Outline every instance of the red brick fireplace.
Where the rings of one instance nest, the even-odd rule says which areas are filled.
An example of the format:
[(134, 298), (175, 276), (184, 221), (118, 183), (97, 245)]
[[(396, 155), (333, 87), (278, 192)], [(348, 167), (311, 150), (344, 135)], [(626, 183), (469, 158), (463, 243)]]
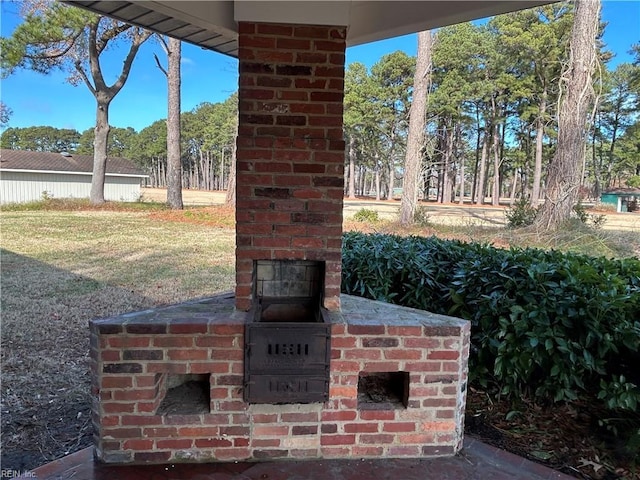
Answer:
[(163, 463), (167, 462), (323, 458), (424, 457), (455, 454), (462, 446), (469, 340), (469, 322), (350, 296), (342, 296), (342, 311), (326, 312), (330, 320), (332, 341), (329, 400), (325, 402), (276, 405), (244, 402), (243, 395), (243, 334), (249, 313), (235, 309), (233, 295), (228, 294), (204, 300), (91, 322), (91, 331), (96, 457), (107, 463)]
[[(353, 297), (340, 295), (344, 146), (342, 127), (346, 28), (340, 27), (239, 22), (239, 125), (237, 146), (236, 231), (236, 292), (193, 302), (91, 322), (93, 413), (97, 459), (110, 463), (149, 463), (307, 458), (413, 457), (451, 455), (461, 449), (469, 346), (469, 322)], [(247, 371), (247, 331), (264, 299), (289, 305), (300, 297), (306, 299), (293, 307), (299, 310), (316, 299), (321, 312), (310, 319), (327, 323), (327, 362), (311, 371), (309, 378), (294, 381), (288, 368), (276, 380), (263, 370)], [(266, 360), (280, 365), (285, 357), (305, 356), (311, 343), (276, 339), (267, 351), (281, 357)], [(261, 402), (261, 396), (245, 395), (250, 382), (261, 382), (278, 393), (274, 402)], [(289, 338), (286, 324), (279, 317), (269, 335), (279, 329)], [(308, 397), (305, 389), (315, 381), (321, 390)], [(276, 399), (297, 398), (285, 405)], [(258, 327), (250, 335), (261, 335)], [(294, 358), (301, 365), (307, 360)]]

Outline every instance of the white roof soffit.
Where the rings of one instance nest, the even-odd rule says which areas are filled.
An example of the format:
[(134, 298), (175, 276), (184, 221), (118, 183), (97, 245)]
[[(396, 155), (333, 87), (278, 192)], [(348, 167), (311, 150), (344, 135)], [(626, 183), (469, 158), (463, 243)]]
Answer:
[(234, 0), (203, 0), (199, 1), (183, 0), (161, 1), (134, 0), (130, 1), (92, 0), (65, 0), (64, 3), (80, 7), (163, 34), (177, 38), (189, 43), (235, 57), (237, 56), (237, 23), (234, 18)]
[(142, 0), (117, 1), (65, 0), (66, 3), (81, 7), (171, 36), (199, 46), (232, 56), (237, 56), (237, 22), (242, 21), (320, 25), (348, 26), (347, 47), (417, 32), (555, 2), (547, 0), (318, 0)]

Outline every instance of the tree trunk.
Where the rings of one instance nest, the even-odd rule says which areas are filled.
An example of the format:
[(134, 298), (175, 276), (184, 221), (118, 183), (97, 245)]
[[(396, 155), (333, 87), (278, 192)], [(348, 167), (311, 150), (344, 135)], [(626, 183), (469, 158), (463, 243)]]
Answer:
[[(608, 153), (608, 162), (610, 166), (614, 165), (615, 160), (614, 158), (614, 154), (617, 138), (618, 140), (618, 132), (621, 126), (620, 121), (620, 108), (615, 108), (614, 118), (612, 127), (610, 147)], [(599, 199), (601, 192), (600, 184), (596, 184), (597, 188), (595, 193), (595, 197)]]
[(406, 153), (400, 213), (400, 221), (403, 226), (413, 222), (418, 196), (417, 188), (418, 176), (420, 172), (421, 156), (421, 151), (424, 144), (424, 135), (426, 120), (426, 112), (428, 101), (428, 92), (430, 80), (432, 38), (429, 30), (418, 33), (418, 42), (417, 61), (414, 80), (413, 97), (410, 111), (409, 128)]
[(499, 145), (500, 141), (499, 128), (499, 124), (494, 125), (493, 140), (494, 164), (493, 192), (492, 193), (492, 206), (499, 206), (500, 190), (500, 152)]
[(225, 180), (224, 165), (225, 161), (225, 157), (224, 153), (225, 151), (225, 147), (223, 147), (221, 151), (220, 173), (220, 178), (218, 191), (219, 190), (224, 190), (225, 186), (224, 187)]
[(512, 207), (514, 206), (517, 188), (518, 173), (518, 169), (514, 169), (512, 185), (509, 201), (509, 205)]
[(564, 85), (564, 93), (561, 97), (558, 118), (558, 140), (556, 152), (550, 164), (544, 204), (541, 208), (535, 223), (538, 228), (555, 229), (568, 219), (577, 200), (581, 181), (581, 170), (585, 153), (587, 126), (591, 113), (592, 102), (594, 95), (592, 84), (592, 74), (596, 66), (598, 57), (598, 49), (596, 41), (599, 25), (600, 0), (576, 0), (574, 19), (569, 45), (570, 51), (568, 66), (561, 79), (561, 92)]
[(360, 170), (360, 177), (359, 181), (360, 187), (360, 193), (362, 196), (366, 196), (368, 194), (367, 189), (367, 181), (368, 169), (366, 166), (362, 166)]
[(488, 141), (488, 135), (485, 133), (482, 144), (482, 149), (480, 159), (480, 170), (478, 174), (478, 181), (476, 193), (476, 199), (475, 203), (481, 205), (484, 203), (485, 193), (485, 188), (486, 166), (487, 161)]
[(236, 129), (233, 146), (231, 154), (230, 163), (230, 169), (228, 178), (228, 182), (225, 200), (226, 205), (232, 206), (236, 206), (236, 161), (237, 143), (236, 141), (238, 133), (237, 126), (236, 124)]
[(356, 199), (355, 190), (355, 162), (356, 158), (355, 141), (355, 135), (351, 135), (349, 139), (349, 150), (348, 185), (348, 198), (352, 199)]
[(540, 188), (542, 168), (543, 141), (545, 120), (547, 96), (547, 90), (545, 85), (540, 102), (538, 116), (536, 123), (536, 139), (535, 154), (534, 173), (532, 191), (530, 202), (531, 206), (537, 207), (540, 197)]
[(96, 121), (96, 125), (94, 131), (94, 153), (93, 170), (90, 194), (90, 201), (94, 206), (105, 203), (104, 189), (106, 170), (108, 142), (108, 136), (110, 128), (108, 117), (109, 102), (97, 98)]
[(444, 188), (444, 168), (443, 164), (444, 160), (441, 155), (441, 161), (437, 169), (437, 177), (436, 198), (436, 202), (440, 203), (444, 203), (444, 198), (443, 194)]
[(381, 183), (380, 172), (379, 157), (377, 153), (376, 154), (376, 159), (375, 178), (375, 182), (376, 200), (379, 201), (381, 200)]
[(209, 150), (205, 151), (203, 167), (203, 184), (202, 189), (207, 190), (211, 190), (211, 184), (212, 180), (211, 175), (211, 168), (210, 153), (212, 153)]
[(104, 187), (106, 172), (109, 127), (108, 118), (108, 111), (110, 103), (119, 92), (127, 81), (133, 61), (140, 47), (152, 33), (148, 31), (143, 31), (133, 36), (131, 45), (123, 64), (121, 73), (112, 85), (108, 86), (105, 81), (99, 59), (101, 52), (107, 46), (98, 42), (99, 21), (89, 25), (88, 38), (88, 51), (90, 71), (93, 82), (93, 86), (79, 60), (75, 62), (75, 69), (93, 95), (97, 102), (96, 119), (96, 124), (94, 132), (94, 160), (90, 199), (91, 203), (95, 205), (104, 203)]
[[(453, 201), (454, 185), (454, 176), (453, 153), (454, 131), (453, 124), (447, 128), (444, 134), (445, 148), (443, 170), (443, 180), (442, 203), (449, 203)], [(450, 119), (452, 124), (454, 119)]]
[(393, 200), (394, 183), (395, 179), (395, 163), (392, 156), (389, 164), (388, 177), (387, 193), (386, 200)]
[(167, 193), (167, 203), (171, 209), (183, 209), (182, 186), (181, 146), (180, 123), (180, 116), (181, 98), (180, 94), (181, 80), (180, 64), (181, 60), (181, 41), (174, 38), (169, 38), (167, 55), (168, 57), (168, 72), (167, 76), (168, 88), (168, 107), (167, 130), (167, 166), (168, 170)]
[(465, 188), (465, 166), (464, 157), (461, 157), (460, 162), (460, 169), (459, 180), (460, 178), (459, 187), (459, 204), (462, 205), (464, 204)]
[[(395, 176), (395, 154), (397, 146), (397, 139), (396, 126), (394, 125), (391, 130), (389, 148), (387, 156), (388, 162), (387, 168), (385, 172), (381, 172), (381, 181), (383, 186), (386, 187), (386, 200), (393, 200), (393, 192)], [(386, 185), (384, 183), (384, 177), (385, 173), (388, 177), (388, 181)], [(385, 199), (385, 194), (381, 192), (382, 199)], [(383, 163), (381, 163), (381, 169)]]
[(592, 143), (591, 147), (592, 155), (593, 170), (594, 180), (594, 185), (593, 194), (596, 199), (599, 199), (602, 190), (601, 185), (601, 165), (598, 160), (596, 153), (596, 135), (597, 127), (592, 128)]
[[(534, 149), (535, 147), (530, 140), (532, 136), (532, 126), (529, 125), (526, 132), (523, 132), (523, 136), (526, 138), (525, 161), (523, 168), (519, 169), (519, 173), (521, 184), (520, 195), (525, 198), (531, 198), (532, 194), (529, 187), (529, 169), (530, 161), (535, 155)], [(542, 180), (541, 182), (540, 189), (542, 188)]]
[(197, 150), (191, 159), (190, 174), (190, 184), (192, 188), (199, 189), (200, 187), (200, 163), (201, 165), (200, 157), (202, 154), (201, 149), (196, 146)]
[(369, 169), (365, 166), (363, 166), (360, 171), (361, 171), (360, 176), (361, 174), (360, 181), (360, 193), (363, 197), (368, 195), (367, 187), (368, 187), (367, 181), (367, 177), (369, 173)]
[(479, 166), (480, 158), (481, 144), (482, 134), (481, 136), (482, 129), (480, 123), (480, 118), (478, 105), (476, 103), (475, 107), (476, 125), (476, 132), (477, 136), (476, 138), (475, 159), (475, 163), (473, 172), (473, 176), (471, 194), (471, 204), (475, 203), (477, 187), (478, 183)]
[(490, 129), (492, 141), (492, 147), (494, 163), (493, 168), (494, 171), (492, 193), (491, 195), (492, 199), (492, 206), (499, 206), (499, 197), (500, 175), (499, 168), (500, 164), (499, 151), (499, 140), (500, 136), (499, 133), (498, 110), (496, 99), (493, 95), (491, 98), (491, 113), (492, 125)]
[[(460, 179), (459, 204), (462, 205), (464, 204), (465, 190), (465, 163), (464, 150), (463, 148), (459, 150), (463, 152), (459, 157), (460, 159), (460, 170), (459, 177)], [(461, 137), (461, 126), (459, 122), (456, 126), (456, 145), (459, 146)], [(455, 151), (459, 152), (458, 147)]]

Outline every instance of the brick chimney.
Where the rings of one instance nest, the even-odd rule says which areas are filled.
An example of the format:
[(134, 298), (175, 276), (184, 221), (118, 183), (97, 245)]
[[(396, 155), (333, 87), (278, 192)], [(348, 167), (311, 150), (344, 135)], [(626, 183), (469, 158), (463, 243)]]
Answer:
[(236, 237), (236, 309), (248, 310), (253, 303), (255, 268), (257, 260), (308, 260), (324, 262), (324, 282), (323, 305), (330, 310), (340, 310), (342, 216), (344, 179), (343, 101), (346, 27), (239, 22), (239, 122), (237, 144)]

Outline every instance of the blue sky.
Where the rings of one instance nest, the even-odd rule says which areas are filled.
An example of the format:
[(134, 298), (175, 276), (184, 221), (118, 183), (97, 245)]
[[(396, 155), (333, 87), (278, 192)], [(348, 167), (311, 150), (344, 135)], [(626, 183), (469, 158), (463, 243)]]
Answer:
[[(0, 99), (14, 111), (8, 126), (23, 127), (39, 125), (48, 125), (60, 128), (73, 128), (81, 132), (95, 125), (95, 101), (85, 85), (74, 87), (66, 82), (64, 73), (59, 71), (44, 75), (22, 70), (0, 82)], [(155, 64), (153, 56), (155, 51), (162, 60), (165, 56), (157, 43), (147, 42), (139, 52), (127, 83), (111, 104), (110, 113), (110, 125), (118, 127), (132, 127), (138, 131), (158, 120), (166, 117), (166, 79)], [(221, 102), (237, 89), (237, 60), (183, 43), (182, 82), (182, 111), (189, 111), (202, 102)], [(603, 20), (609, 23), (603, 36), (608, 49), (617, 54), (608, 66), (613, 69), (617, 63), (631, 61), (628, 52), (632, 44), (640, 42), (640, 0), (604, 0), (602, 12)], [(386, 54), (400, 49), (412, 56), (416, 54), (416, 35), (408, 35), (347, 49), (347, 64), (357, 60), (370, 67)], [(1, 0), (1, 36), (9, 36), (20, 20), (17, 14), (17, 4)], [(115, 72), (105, 76), (112, 82), (115, 78)]]

